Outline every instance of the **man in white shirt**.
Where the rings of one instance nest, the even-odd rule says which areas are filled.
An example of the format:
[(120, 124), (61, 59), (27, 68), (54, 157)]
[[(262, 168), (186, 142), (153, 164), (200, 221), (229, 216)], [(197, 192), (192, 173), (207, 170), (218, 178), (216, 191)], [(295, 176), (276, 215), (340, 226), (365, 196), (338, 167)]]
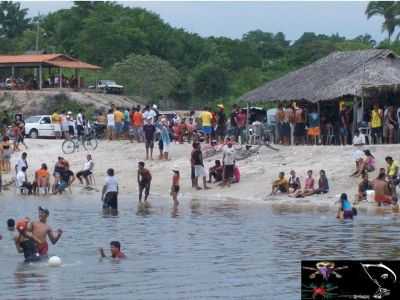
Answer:
[(27, 153), (25, 152), (23, 152), (20, 159), (17, 162), (15, 166), (15, 170), (17, 175), (18, 173), (18, 172), (22, 170), (23, 167), (27, 167), (25, 168), (28, 169), (27, 157)]
[(145, 120), (151, 118), (151, 124), (154, 124), (155, 118), (157, 114), (156, 113), (152, 108), (151, 110), (149, 105), (148, 104), (145, 108), (144, 112), (143, 113), (143, 117)]
[(232, 143), (230, 139), (229, 138), (227, 144), (224, 148), (222, 162), (223, 160), (223, 177), (224, 181), (223, 182), (223, 186), (230, 186), (234, 171), (235, 153)]
[(84, 120), (83, 113), (82, 109), (80, 109), (77, 115), (76, 119), (77, 131), (78, 137), (79, 137), (83, 136), (84, 132)]
[(81, 184), (83, 184), (82, 176), (85, 179), (86, 185), (87, 186), (91, 185), (90, 184), (88, 178), (92, 173), (93, 172), (94, 164), (91, 154), (88, 154), (87, 157), (87, 161), (85, 162), (83, 170), (79, 171), (76, 175)]
[(114, 175), (114, 170), (110, 168), (110, 169), (107, 170), (107, 175), (104, 186), (103, 185), (102, 195), (103, 207), (103, 211), (107, 213), (109, 212), (113, 213), (117, 213), (118, 205), (118, 189), (119, 191), (118, 183)]
[(32, 193), (32, 184), (28, 182), (26, 173), (27, 167), (23, 166), (18, 172), (16, 176), (16, 182), (17, 186), (22, 192), (25, 187), (28, 191), (28, 195), (31, 195)]

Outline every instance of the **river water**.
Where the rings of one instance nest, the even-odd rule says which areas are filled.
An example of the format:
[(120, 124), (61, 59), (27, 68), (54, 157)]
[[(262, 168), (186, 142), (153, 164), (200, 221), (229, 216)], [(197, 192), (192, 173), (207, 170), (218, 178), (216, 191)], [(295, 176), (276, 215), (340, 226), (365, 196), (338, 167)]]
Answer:
[[(400, 256), (399, 215), (387, 214), (361, 214), (353, 221), (339, 222), (332, 211), (312, 212), (282, 209), (266, 204), (252, 204), (230, 200), (223, 201), (183, 200), (177, 212), (172, 209), (170, 200), (153, 200), (151, 209), (139, 212), (133, 200), (124, 197), (119, 203), (119, 216), (111, 217), (102, 215), (98, 199), (79, 198), (51, 199), (26, 198), (6, 199), (0, 197), (0, 233), (4, 236), (0, 243), (0, 299), (208, 299), (300, 299), (300, 259), (396, 259)], [(8, 217), (19, 218), (25, 216), (36, 217), (38, 204), (50, 209), (49, 223), (54, 229), (61, 228), (65, 231), (57, 245), (50, 247), (50, 255), (59, 255), (65, 264), (61, 267), (51, 268), (44, 264), (24, 265), (22, 254), (17, 254), (5, 224)], [(98, 247), (104, 247), (108, 252), (110, 240), (119, 240), (128, 259), (121, 262), (100, 260), (96, 252)]]

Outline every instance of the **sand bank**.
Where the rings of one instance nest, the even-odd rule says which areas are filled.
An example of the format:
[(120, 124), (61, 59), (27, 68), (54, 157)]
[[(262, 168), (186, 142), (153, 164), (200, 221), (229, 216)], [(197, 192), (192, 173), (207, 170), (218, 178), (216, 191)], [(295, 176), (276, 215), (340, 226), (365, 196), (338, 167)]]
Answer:
[[(155, 148), (155, 160), (146, 162), (146, 166), (151, 172), (153, 176), (151, 191), (152, 196), (160, 196), (169, 197), (172, 170), (173, 166), (178, 166), (181, 173), (181, 196), (188, 198), (226, 199), (228, 198), (239, 199), (251, 202), (260, 202), (287, 205), (298, 204), (306, 206), (333, 206), (338, 194), (346, 192), (353, 201), (359, 179), (349, 177), (354, 168), (354, 162), (352, 156), (354, 146), (279, 146), (278, 153), (264, 146), (258, 153), (249, 158), (238, 162), (241, 174), (241, 182), (233, 185), (229, 188), (222, 188), (216, 185), (211, 185), (212, 189), (208, 190), (195, 191), (191, 186), (190, 175), (190, 162), (191, 144), (171, 144), (171, 161), (160, 161), (156, 158), (159, 149)], [(137, 199), (137, 185), (136, 180), (137, 162), (145, 159), (144, 144), (131, 143), (127, 141), (101, 141), (98, 147), (92, 154), (95, 164), (94, 172), (96, 184), (96, 188), (100, 191), (104, 182), (106, 169), (114, 168), (120, 184), (120, 190), (122, 194), (132, 196), (133, 201)], [(271, 184), (279, 172), (284, 171), (287, 175), (291, 169), (296, 171), (302, 182), (308, 169), (313, 170), (317, 181), (319, 170), (324, 169), (327, 173), (331, 190), (328, 194), (308, 197), (303, 199), (292, 199), (284, 195), (268, 196), (271, 190)], [(83, 150), (70, 155), (64, 155), (61, 150), (61, 140), (37, 140), (27, 139), (29, 169), (28, 176), (32, 181), (34, 171), (40, 167), (41, 163), (47, 163), (52, 172), (58, 156), (63, 156), (70, 162), (71, 168), (75, 173), (82, 169), (85, 161), (86, 154)], [(368, 147), (377, 159), (377, 167), (386, 167), (384, 157), (390, 155), (399, 160), (400, 145), (376, 145)], [(72, 189), (73, 194), (78, 193), (84, 193), (93, 194), (97, 191), (85, 191), (79, 183), (75, 182)], [(206, 168), (212, 166), (215, 159), (221, 159), (221, 154), (205, 159)], [(11, 180), (11, 174), (3, 174), (3, 183)], [(12, 159), (12, 167), (21, 154), (16, 153)], [(7, 193), (14, 193), (14, 188), (11, 188)], [(376, 172), (371, 174), (370, 178), (376, 177)]]

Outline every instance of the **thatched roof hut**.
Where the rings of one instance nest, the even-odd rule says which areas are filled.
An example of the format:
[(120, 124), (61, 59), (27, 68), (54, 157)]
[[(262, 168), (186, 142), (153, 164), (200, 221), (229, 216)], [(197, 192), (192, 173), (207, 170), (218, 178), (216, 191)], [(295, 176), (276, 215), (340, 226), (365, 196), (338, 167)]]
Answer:
[(303, 100), (314, 102), (338, 99), (347, 96), (353, 96), (362, 97), (365, 91), (372, 87), (381, 88), (386, 87), (395, 88), (400, 87), (400, 59), (391, 50), (384, 50), (372, 49), (359, 51), (336, 52), (296, 71), (290, 73), (276, 80), (269, 82), (262, 86), (243, 95), (240, 100), (252, 102)]

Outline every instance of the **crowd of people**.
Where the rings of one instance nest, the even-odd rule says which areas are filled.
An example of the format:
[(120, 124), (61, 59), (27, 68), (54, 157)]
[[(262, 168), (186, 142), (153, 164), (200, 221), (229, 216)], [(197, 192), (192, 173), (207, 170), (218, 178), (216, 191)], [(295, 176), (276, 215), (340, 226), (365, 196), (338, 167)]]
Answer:
[(332, 113), (335, 109), (332, 107), (320, 110), (317, 105), (312, 105), (298, 104), (294, 102), (287, 105), (279, 104), (273, 119), (276, 123), (276, 142), (283, 145), (326, 144), (335, 144), (346, 145), (351, 144), (356, 131), (360, 131), (367, 136), (366, 142), (369, 144), (387, 144), (400, 143), (400, 107), (396, 107), (390, 103), (384, 106), (375, 102), (371, 108), (364, 111), (365, 107), (349, 105), (341, 102), (338, 114)]

